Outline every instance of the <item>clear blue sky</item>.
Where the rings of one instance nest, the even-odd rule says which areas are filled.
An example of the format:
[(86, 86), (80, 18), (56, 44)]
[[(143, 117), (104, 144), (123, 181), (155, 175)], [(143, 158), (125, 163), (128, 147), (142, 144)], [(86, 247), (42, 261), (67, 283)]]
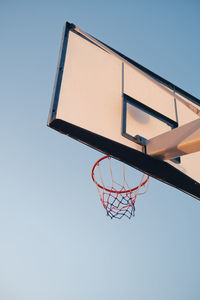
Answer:
[(2, 0), (0, 6), (0, 30), (1, 52), (0, 58), (1, 72), (1, 162), (0, 175), (1, 179), (0, 200), (0, 300), (52, 300), (56, 299), (85, 300), (133, 299), (138, 300), (200, 300), (199, 280), (200, 276), (200, 243), (199, 239), (200, 217), (200, 203), (189, 196), (151, 178), (148, 194), (136, 201), (136, 217), (131, 220), (126, 219), (119, 221), (108, 219), (100, 203), (96, 189), (90, 178), (90, 171), (93, 164), (101, 155), (97, 152), (48, 128), (46, 124), (53, 87), (62, 30), (65, 21), (73, 22), (81, 28), (197, 97), (200, 98), (200, 61), (199, 57), (200, 49), (200, 2), (196, 0), (186, 1), (144, 1), (140, 0), (120, 1), (80, 1), (6, 1)]

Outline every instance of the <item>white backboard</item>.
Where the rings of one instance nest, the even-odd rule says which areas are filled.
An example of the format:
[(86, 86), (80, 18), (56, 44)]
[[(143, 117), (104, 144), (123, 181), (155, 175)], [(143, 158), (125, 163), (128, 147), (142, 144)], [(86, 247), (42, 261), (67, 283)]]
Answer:
[[(176, 95), (178, 95), (198, 108), (200, 101), (182, 90), (144, 68), (81, 31), (76, 27), (67, 23), (64, 30), (52, 103), (49, 116), (48, 125), (53, 128), (99, 150), (115, 157), (147, 173), (200, 199), (200, 173), (195, 166), (200, 159), (200, 153), (190, 154), (173, 161), (163, 162), (151, 158), (144, 154), (144, 145), (145, 141), (162, 133), (166, 132), (193, 120), (199, 118), (185, 106), (176, 100)], [(185, 189), (182, 181), (187, 180), (192, 187)], [(137, 163), (134, 158), (136, 155)]]

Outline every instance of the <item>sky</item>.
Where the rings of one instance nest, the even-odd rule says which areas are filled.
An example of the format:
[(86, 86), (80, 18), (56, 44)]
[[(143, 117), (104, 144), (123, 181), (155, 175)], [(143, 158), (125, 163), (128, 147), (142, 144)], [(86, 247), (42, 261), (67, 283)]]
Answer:
[(63, 25), (67, 21), (74, 23), (82, 29), (200, 99), (199, 71), (200, 67), (199, 55), (200, 51), (200, 21), (199, 16), (200, 4), (198, 0), (184, 1), (129, 0), (121, 1), (67, 1), (7, 1), (1, 0), (0, 5), (1, 73), (1, 161), (0, 178), (1, 182), (0, 197), (0, 299), (5, 300), (59, 299), (84, 300), (97, 299), (173, 300), (200, 299), (200, 290), (199, 286), (200, 270), (199, 254), (200, 250), (199, 232), (200, 220), (200, 205), (199, 201), (167, 185), (150, 178), (148, 194), (137, 199), (136, 206), (136, 215), (134, 219), (111, 220), (101, 205), (96, 188), (90, 177), (91, 169), (96, 160), (102, 157), (100, 153), (82, 144), (51, 129), (46, 126), (53, 88)]

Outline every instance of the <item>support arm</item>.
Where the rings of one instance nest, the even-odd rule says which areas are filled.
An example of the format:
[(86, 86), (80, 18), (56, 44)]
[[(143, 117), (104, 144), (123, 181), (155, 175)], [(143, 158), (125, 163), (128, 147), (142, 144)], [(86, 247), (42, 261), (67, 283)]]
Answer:
[(177, 128), (155, 137), (147, 141), (146, 148), (146, 153), (156, 158), (163, 160), (167, 160), (171, 159), (188, 154), (200, 151), (200, 118)]

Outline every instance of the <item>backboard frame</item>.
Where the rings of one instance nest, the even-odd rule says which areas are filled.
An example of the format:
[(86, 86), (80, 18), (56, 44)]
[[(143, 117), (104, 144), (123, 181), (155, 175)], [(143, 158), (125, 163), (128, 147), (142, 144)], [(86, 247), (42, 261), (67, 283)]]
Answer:
[[(179, 88), (175, 85), (149, 70), (136, 62), (110, 47), (96, 39), (97, 43), (94, 43), (94, 38), (91, 40), (76, 30), (76, 26), (67, 22), (64, 28), (63, 33), (61, 46), (54, 88), (51, 106), (48, 121), (48, 126), (83, 143), (95, 149), (113, 157), (149, 175), (182, 191), (200, 200), (200, 184), (166, 162), (157, 159), (117, 142), (99, 135), (75, 125), (67, 122), (60, 119), (56, 118), (56, 114), (57, 110), (62, 79), (66, 55), (69, 32), (72, 31), (92, 43), (101, 48), (98, 42), (103, 45), (146, 74), (175, 92), (177, 92), (195, 104), (200, 106), (200, 100)], [(123, 131), (123, 123), (122, 125), (122, 133)]]

